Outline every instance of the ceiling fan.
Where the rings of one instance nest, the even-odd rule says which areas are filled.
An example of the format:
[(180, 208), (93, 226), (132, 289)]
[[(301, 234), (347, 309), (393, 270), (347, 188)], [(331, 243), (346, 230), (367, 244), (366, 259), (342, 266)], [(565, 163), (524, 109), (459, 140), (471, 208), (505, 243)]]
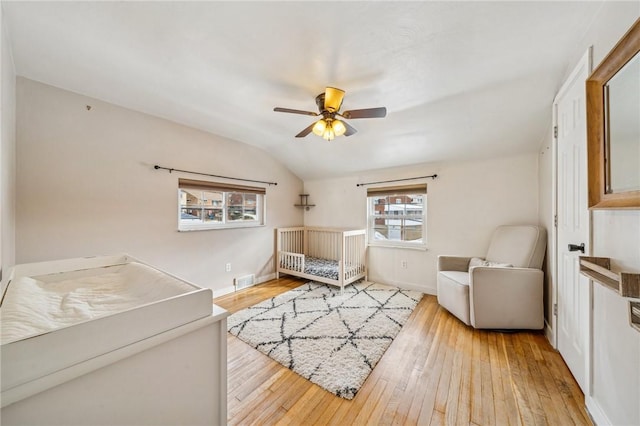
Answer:
[(296, 135), (296, 137), (305, 137), (311, 132), (329, 141), (333, 140), (337, 136), (349, 136), (354, 134), (358, 131), (346, 122), (335, 117), (346, 119), (375, 118), (381, 118), (386, 116), (386, 108), (384, 107), (361, 109), (340, 112), (340, 110), (345, 92), (343, 90), (331, 87), (327, 87), (324, 93), (319, 94), (316, 98), (316, 103), (318, 107), (319, 113), (294, 109), (275, 107), (273, 111), (314, 116), (322, 116), (322, 118), (313, 123)]

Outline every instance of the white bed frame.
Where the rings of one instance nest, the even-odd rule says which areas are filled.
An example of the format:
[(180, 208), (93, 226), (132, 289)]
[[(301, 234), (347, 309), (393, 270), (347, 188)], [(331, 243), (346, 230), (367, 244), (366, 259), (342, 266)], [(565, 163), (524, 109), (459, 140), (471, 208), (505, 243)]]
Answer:
[[(330, 228), (308, 227), (277, 228), (276, 269), (276, 278), (281, 273), (287, 274), (340, 287), (342, 292), (345, 286), (362, 278), (366, 279), (368, 273), (367, 264), (367, 245), (365, 229), (349, 230)], [(338, 261), (339, 274), (337, 280), (305, 273), (305, 256)]]

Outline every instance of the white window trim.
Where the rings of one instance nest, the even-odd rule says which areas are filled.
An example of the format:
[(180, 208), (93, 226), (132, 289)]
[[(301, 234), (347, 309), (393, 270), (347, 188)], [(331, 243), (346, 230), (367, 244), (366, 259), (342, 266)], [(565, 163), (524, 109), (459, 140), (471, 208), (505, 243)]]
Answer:
[(426, 244), (418, 243), (405, 243), (397, 241), (387, 241), (386, 243), (381, 241), (375, 241), (368, 244), (369, 247), (383, 248), (398, 249), (415, 250), (420, 251), (428, 251), (428, 248)]
[(178, 200), (177, 205), (177, 218), (178, 224), (177, 228), (178, 232), (186, 232), (212, 230), (229, 229), (262, 227), (266, 226), (266, 195), (262, 194), (258, 194), (256, 208), (257, 216), (263, 220), (248, 221), (226, 222), (227, 209), (226, 200), (226, 194), (230, 192), (242, 192), (241, 190), (233, 191), (223, 191), (223, 203), (221, 207), (225, 221), (222, 223), (211, 222), (207, 223), (195, 223), (191, 224), (183, 223), (181, 221), (182, 206), (180, 204), (180, 198), (181, 188), (178, 188), (177, 195)]

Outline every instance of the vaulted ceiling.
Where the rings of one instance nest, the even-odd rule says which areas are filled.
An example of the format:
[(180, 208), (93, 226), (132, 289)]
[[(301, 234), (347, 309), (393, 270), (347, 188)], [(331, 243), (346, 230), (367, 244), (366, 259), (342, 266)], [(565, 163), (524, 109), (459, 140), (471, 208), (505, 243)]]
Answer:
[[(366, 170), (427, 162), (479, 158), (536, 151), (550, 124), (552, 100), (577, 53), (582, 38), (603, 2), (270, 2), (9, 2), (2, 2), (18, 75), (168, 119), (264, 149), (303, 179), (337, 176)], [(350, 120), (359, 133), (328, 142), (312, 134), (300, 140), (293, 136), (313, 122), (313, 117), (273, 112), (274, 106), (316, 111), (315, 98), (329, 85), (346, 91), (342, 110), (387, 106), (387, 118)]]

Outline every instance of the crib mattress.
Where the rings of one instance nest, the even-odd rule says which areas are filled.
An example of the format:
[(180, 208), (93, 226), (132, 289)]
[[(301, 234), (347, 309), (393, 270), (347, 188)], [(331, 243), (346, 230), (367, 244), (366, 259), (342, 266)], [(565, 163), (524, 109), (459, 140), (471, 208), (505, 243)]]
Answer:
[(305, 273), (321, 277), (337, 280), (339, 279), (339, 262), (335, 260), (326, 259), (310, 257), (305, 257), (305, 266), (304, 271)]
[[(336, 260), (327, 259), (305, 256), (304, 269), (304, 273), (333, 280), (339, 280), (339, 262)], [(345, 272), (349, 272), (353, 271), (357, 272), (358, 268), (357, 266), (347, 266), (345, 268)], [(292, 265), (287, 265), (283, 263), (281, 267), (292, 270), (295, 270)]]
[(1, 307), (2, 391), (25, 383), (166, 331), (212, 315), (212, 290), (200, 288), (125, 255), (121, 255), (20, 265), (11, 270), (7, 284), (3, 283), (4, 290)]

